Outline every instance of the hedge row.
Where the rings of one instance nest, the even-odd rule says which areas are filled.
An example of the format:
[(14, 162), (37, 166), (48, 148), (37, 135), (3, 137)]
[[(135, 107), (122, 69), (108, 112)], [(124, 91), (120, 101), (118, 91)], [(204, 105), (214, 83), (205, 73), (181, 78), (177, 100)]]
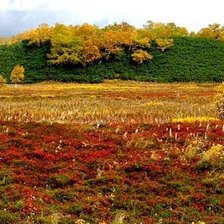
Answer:
[(154, 44), (152, 44), (151, 52), (154, 58), (149, 62), (144, 63), (139, 66), (132, 63), (131, 57), (129, 52), (126, 52), (121, 58), (99, 63), (85, 67), (59, 67), (53, 66), (48, 63), (47, 55), (50, 51), (50, 46), (46, 45), (39, 47), (29, 47), (24, 43), (5, 46), (7, 45), (0, 46), (0, 71), (9, 81), (9, 75), (13, 67), (18, 64), (23, 65), (26, 70), (26, 74), (25, 83), (31, 83), (51, 80), (67, 82), (88, 82), (95, 83), (100, 82), (104, 79), (112, 79), (114, 78), (129, 79), (141, 81), (147, 81), (170, 82), (178, 81), (185, 82), (189, 81), (202, 82), (224, 81), (224, 43), (220, 41), (199, 38), (187, 37), (174, 38), (174, 46), (170, 49), (163, 53), (158, 50)]

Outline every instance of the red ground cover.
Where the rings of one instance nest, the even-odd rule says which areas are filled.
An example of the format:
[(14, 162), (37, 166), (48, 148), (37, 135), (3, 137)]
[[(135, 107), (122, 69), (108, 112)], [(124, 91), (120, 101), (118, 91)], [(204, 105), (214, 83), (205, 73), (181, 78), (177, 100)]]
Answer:
[[(117, 124), (94, 126), (53, 124), (53, 125), (34, 123), (21, 124), (0, 122), (0, 209), (7, 217), (12, 214), (12, 223), (39, 223), (54, 213), (60, 213), (61, 223), (75, 223), (76, 219), (80, 218), (92, 223), (111, 222), (119, 211), (123, 211), (126, 215), (126, 223), (143, 223), (148, 224), (160, 221), (164, 223), (189, 223), (200, 220), (212, 224), (224, 223), (224, 185), (223, 170), (200, 163), (200, 155), (215, 144), (224, 144), (224, 131), (222, 122), (209, 123), (148, 125), (149, 124)], [(187, 148), (193, 142), (198, 142), (195, 147), (201, 146), (194, 158), (188, 159), (184, 156)]]

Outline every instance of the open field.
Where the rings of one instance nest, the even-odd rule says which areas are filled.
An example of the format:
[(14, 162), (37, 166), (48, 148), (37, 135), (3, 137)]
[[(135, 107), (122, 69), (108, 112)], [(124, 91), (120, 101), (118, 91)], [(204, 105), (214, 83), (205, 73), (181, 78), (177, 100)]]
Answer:
[(40, 121), (66, 123), (83, 123), (92, 124), (97, 122), (110, 123), (162, 123), (169, 122), (174, 118), (194, 116), (204, 116), (213, 117), (215, 112), (213, 98), (216, 92), (217, 84), (157, 84), (130, 82), (122, 82), (108, 81), (102, 84), (40, 84), (19, 86), (16, 90), (12, 85), (7, 88), (1, 90), (0, 95), (1, 102), (0, 109), (0, 119), (7, 121), (17, 121), (21, 122)]
[(216, 118), (214, 98), (219, 84), (196, 84), (192, 83), (172, 84), (140, 83), (135, 82), (107, 81), (101, 84), (70, 84), (46, 83), (31, 85), (22, 85), (17, 88), (11, 85), (0, 89), (0, 224), (31, 224), (35, 223), (40, 224), (107, 224), (111, 223), (116, 224), (157, 224), (161, 223), (184, 224), (193, 223), (224, 224), (224, 122)]

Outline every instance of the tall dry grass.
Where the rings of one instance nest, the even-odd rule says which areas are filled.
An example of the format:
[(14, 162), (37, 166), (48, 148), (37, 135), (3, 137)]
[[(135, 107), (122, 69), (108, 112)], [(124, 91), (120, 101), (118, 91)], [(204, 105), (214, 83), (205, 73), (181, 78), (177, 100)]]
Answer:
[(215, 109), (213, 101), (217, 85), (215, 84), (197, 84), (193, 83), (171, 84), (143, 83), (128, 81), (106, 81), (101, 84), (73, 84), (51, 83), (45, 83), (30, 85), (20, 85), (18, 89), (11, 85), (5, 87), (0, 89), (0, 120), (23, 122), (31, 122), (29, 121), (41, 122), (82, 123), (97, 123), (120, 122), (162, 123), (169, 122), (174, 118), (197, 116), (213, 117), (215, 113)]

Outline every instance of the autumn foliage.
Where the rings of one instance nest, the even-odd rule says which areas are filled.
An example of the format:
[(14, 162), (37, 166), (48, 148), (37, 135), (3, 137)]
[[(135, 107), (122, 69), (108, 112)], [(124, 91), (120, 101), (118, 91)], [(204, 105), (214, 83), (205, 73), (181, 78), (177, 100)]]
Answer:
[(5, 77), (4, 79), (3, 75), (0, 74), (0, 87), (2, 87), (6, 82)]
[(155, 41), (159, 49), (163, 52), (173, 46), (173, 38), (188, 36), (224, 40), (224, 28), (219, 24), (212, 24), (205, 28), (203, 28), (197, 33), (189, 33), (186, 28), (177, 26), (173, 23), (155, 23), (151, 21), (148, 21), (143, 27), (138, 29), (124, 22), (120, 23), (115, 23), (102, 28), (92, 25), (86, 23), (81, 25), (72, 25), (68, 26), (61, 24), (56, 24), (55, 26), (51, 26), (44, 24), (35, 29), (31, 29), (16, 36), (0, 40), (1, 43), (12, 44), (24, 41), (33, 46), (40, 46), (46, 43), (50, 43), (51, 47), (51, 51), (48, 56), (50, 63), (57, 65), (77, 65), (82, 66), (116, 58), (120, 55), (129, 52), (133, 55), (133, 60), (139, 64), (151, 59), (150, 47), (152, 42)]
[(173, 41), (172, 39), (168, 39), (164, 38), (166, 39), (159, 39), (161, 38), (155, 40), (157, 45), (158, 45), (158, 48), (163, 52), (168, 49), (172, 47), (173, 45)]
[[(133, 55), (133, 60), (139, 64), (152, 58), (149, 52), (150, 48), (151, 42), (159, 38), (161, 39), (161, 42), (165, 43), (166, 49), (172, 46), (172, 37), (179, 36), (184, 36), (188, 34), (187, 30), (182, 27), (178, 27), (172, 23), (165, 24), (163, 23), (154, 23), (150, 21), (143, 27), (145, 28), (138, 29), (124, 22), (117, 24), (109, 25), (103, 28), (100, 28), (96, 26), (87, 24), (72, 26), (68, 26), (61, 24), (56, 24), (55, 26), (51, 27), (46, 24), (41, 25), (39, 28), (30, 30), (8, 39), (6, 42), (10, 44), (25, 41), (30, 45), (35, 46), (39, 46), (49, 42), (51, 46), (51, 51), (48, 56), (50, 63), (57, 65), (77, 65), (84, 66), (98, 62), (113, 59), (124, 53), (131, 52)], [(166, 38), (171, 39), (168, 43)]]
[(217, 92), (217, 84), (175, 83), (148, 83), (128, 81), (109, 81), (99, 84), (86, 84), (44, 83), (24, 86), (15, 90), (12, 84), (0, 90), (0, 224), (44, 223), (83, 224), (108, 224), (113, 223), (144, 224), (165, 223), (169, 224), (202, 223), (211, 224), (224, 222), (224, 209), (223, 197), (224, 181), (224, 148), (223, 121), (215, 117), (214, 98)]
[[(49, 125), (38, 123), (17, 124), (15, 123), (1, 122), (0, 130), (1, 156), (2, 160), (0, 173), (1, 199), (0, 209), (2, 210), (0, 221), (9, 220), (13, 223), (26, 223), (28, 219), (38, 223), (50, 223), (54, 215), (60, 223), (79, 223), (75, 220), (83, 219), (88, 223), (112, 223), (122, 209), (126, 223), (134, 224), (136, 219), (146, 224), (151, 223), (158, 223), (160, 219), (165, 223), (191, 223), (196, 220), (202, 220), (209, 224), (223, 223), (224, 207), (222, 197), (223, 193), (223, 174), (215, 171), (217, 166), (223, 170), (223, 160), (217, 160), (217, 155), (224, 155), (223, 146), (222, 129), (223, 123), (209, 123), (210, 128), (206, 131), (207, 123), (183, 124), (165, 124), (160, 126), (143, 124), (113, 124), (103, 127), (86, 126), (86, 127), (75, 124), (70, 127), (58, 124)], [(193, 156), (189, 156), (190, 151), (195, 150)], [(205, 136), (210, 139), (206, 140)]]
[(132, 54), (132, 58), (134, 62), (135, 61), (137, 64), (141, 64), (145, 61), (149, 61), (148, 60), (152, 59), (152, 54), (151, 56), (148, 52), (141, 50), (137, 50)]
[(14, 67), (11, 73), (10, 78), (12, 83), (16, 84), (21, 83), (24, 79), (25, 77), (24, 72), (25, 74), (25, 70), (23, 66), (18, 65)]
[(212, 39), (216, 39), (219, 40), (224, 41), (224, 27), (219, 24), (215, 23), (214, 24), (210, 24), (208, 27), (204, 28), (203, 28), (198, 32), (198, 36), (200, 37)]
[(89, 25), (90, 24), (84, 24), (80, 26), (72, 26), (68, 27), (64, 25), (60, 24), (56, 24), (53, 30), (53, 34), (51, 40), (52, 47), (51, 49), (51, 53), (49, 56), (51, 63), (56, 64), (65, 64), (84, 65), (91, 64), (97, 61), (104, 60), (108, 60), (119, 55), (120, 54), (124, 53), (125, 49), (130, 50), (137, 47), (140, 48), (150, 48), (149, 39), (143, 38), (142, 40), (138, 35), (138, 34), (135, 28), (125, 23), (120, 24), (116, 24), (100, 29), (98, 27)]
[(25, 67), (26, 71), (25, 83), (30, 83), (51, 80), (71, 82), (92, 82), (97, 83), (101, 82), (105, 79), (119, 77), (123, 79), (129, 79), (145, 81), (161, 81), (165, 82), (180, 81), (197, 81), (201, 82), (210, 81), (223, 81), (223, 50), (224, 46), (223, 39), (223, 27), (218, 24), (214, 24), (202, 29), (197, 33), (189, 33), (186, 28), (177, 26), (173, 23), (156, 23), (149, 20), (143, 27), (137, 28), (125, 22), (112, 24), (102, 27), (88, 24), (74, 25), (55, 24), (54, 26), (43, 24), (37, 28), (29, 30), (13, 37), (5, 38), (0, 38), (0, 54), (2, 59), (0, 63), (0, 71), (8, 81), (10, 78), (10, 73), (14, 66), (19, 64)]

